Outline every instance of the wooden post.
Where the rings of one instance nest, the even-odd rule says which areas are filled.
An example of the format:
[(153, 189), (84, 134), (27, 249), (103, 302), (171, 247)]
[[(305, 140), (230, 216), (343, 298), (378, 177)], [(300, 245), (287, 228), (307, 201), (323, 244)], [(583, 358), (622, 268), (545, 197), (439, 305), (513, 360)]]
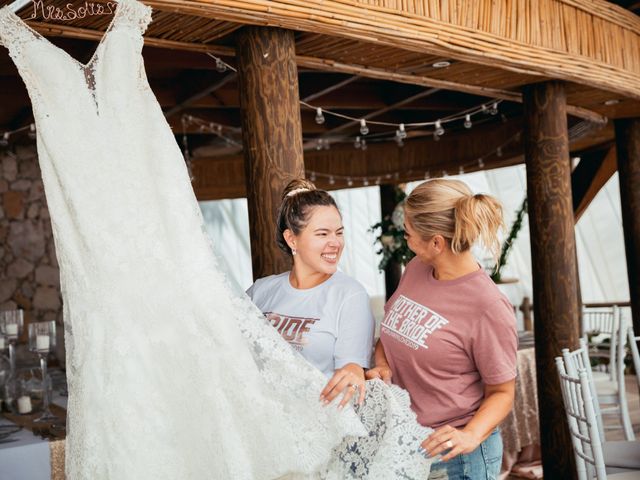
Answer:
[[(385, 269), (385, 283), (386, 299), (388, 300), (395, 291), (399, 283), (402, 272), (401, 265), (392, 259), (387, 265)], [(387, 216), (391, 216), (396, 206), (396, 196), (395, 192), (396, 186), (387, 184), (380, 185), (381, 212), (382, 220)]]
[(275, 28), (259, 27), (245, 27), (238, 33), (236, 50), (237, 58), (245, 169), (250, 226), (252, 262), (254, 279), (287, 270), (290, 266), (289, 259), (278, 250), (275, 240), (275, 217), (284, 186), (294, 177), (304, 177), (301, 123), (294, 35), (292, 31)]
[(524, 326), (523, 327), (525, 331), (533, 331), (533, 319), (531, 314), (532, 310), (532, 306), (531, 301), (529, 297), (525, 296), (523, 299), (519, 309), (523, 314), (523, 322)]
[(630, 299), (635, 334), (640, 336), (640, 118), (615, 120), (615, 130), (623, 224)]
[(563, 85), (558, 82), (547, 82), (526, 86), (523, 91), (524, 120), (524, 143), (527, 177), (532, 258), (534, 323), (542, 457), (545, 478), (569, 480), (577, 478), (572, 446), (565, 415), (554, 357), (560, 355), (562, 348), (576, 348), (578, 343), (579, 302), (578, 298), (576, 254), (566, 109), (566, 98)]

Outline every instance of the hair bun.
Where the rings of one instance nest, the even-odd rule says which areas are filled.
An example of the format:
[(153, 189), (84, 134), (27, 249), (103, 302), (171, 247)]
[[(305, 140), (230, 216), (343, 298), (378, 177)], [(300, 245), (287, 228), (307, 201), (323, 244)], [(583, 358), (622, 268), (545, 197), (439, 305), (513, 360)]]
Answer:
[(302, 178), (298, 178), (291, 181), (284, 189), (282, 195), (282, 199), (283, 201), (287, 198), (294, 196), (299, 193), (306, 191), (312, 191), (317, 190), (316, 186), (310, 181)]

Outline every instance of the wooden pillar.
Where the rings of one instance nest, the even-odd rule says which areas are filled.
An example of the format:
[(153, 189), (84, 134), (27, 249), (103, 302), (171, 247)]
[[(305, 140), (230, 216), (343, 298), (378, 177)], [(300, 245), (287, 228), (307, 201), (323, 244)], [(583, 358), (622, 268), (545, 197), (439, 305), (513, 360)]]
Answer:
[(301, 119), (300, 114), (297, 67), (295, 60), (294, 32), (277, 28), (259, 27), (244, 27), (237, 35), (236, 57), (238, 62), (238, 73), (247, 194), (250, 226), (253, 279), (285, 271), (290, 268), (290, 260), (278, 250), (275, 240), (275, 217), (283, 189), (293, 177), (304, 177)]
[(526, 164), (532, 261), (534, 324), (542, 456), (545, 479), (577, 479), (572, 446), (565, 415), (554, 357), (560, 355), (562, 348), (576, 348), (578, 344), (579, 301), (577, 295), (577, 272), (566, 109), (566, 98), (562, 82), (548, 82), (528, 86), (523, 90), (524, 122), (524, 144)]
[[(380, 185), (381, 213), (381, 218), (391, 216), (395, 208), (397, 200), (396, 197), (396, 186), (387, 184)], [(399, 283), (402, 272), (401, 265), (392, 259), (387, 265), (385, 269), (385, 283), (386, 299), (388, 300), (395, 291)]]
[(640, 335), (640, 118), (615, 120), (616, 147), (617, 153), (620, 191), (629, 289), (635, 335)]

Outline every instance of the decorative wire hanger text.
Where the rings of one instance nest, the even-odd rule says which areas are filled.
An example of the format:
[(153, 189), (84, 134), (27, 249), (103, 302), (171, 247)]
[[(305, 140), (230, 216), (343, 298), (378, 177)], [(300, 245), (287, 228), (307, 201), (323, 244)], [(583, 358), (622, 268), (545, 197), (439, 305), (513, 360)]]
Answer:
[(45, 5), (43, 0), (32, 0), (33, 12), (30, 19), (37, 19), (40, 11), (44, 20), (72, 21), (77, 19), (81, 19), (89, 16), (106, 15), (113, 15), (117, 6), (117, 2), (97, 3), (85, 1), (82, 6), (76, 7), (71, 3), (67, 3), (64, 7), (59, 7), (52, 5)]

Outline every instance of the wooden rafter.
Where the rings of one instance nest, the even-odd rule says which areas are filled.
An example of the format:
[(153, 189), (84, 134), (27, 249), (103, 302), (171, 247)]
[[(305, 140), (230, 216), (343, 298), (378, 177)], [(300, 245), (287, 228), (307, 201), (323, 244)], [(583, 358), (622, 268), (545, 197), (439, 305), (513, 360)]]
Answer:
[(572, 191), (575, 223), (577, 223), (592, 201), (600, 190), (617, 170), (617, 159), (615, 146), (611, 146), (610, 148), (583, 155), (579, 164), (572, 174)]
[[(451, 90), (492, 98), (497, 98), (522, 103), (522, 95), (518, 92), (464, 84), (415, 75), (399, 73), (391, 70), (344, 64), (326, 59), (303, 56), (297, 56), (296, 60), (299, 67), (311, 68), (317, 70), (351, 74), (373, 79), (393, 81), (401, 83)], [(161, 48), (209, 53), (227, 57), (235, 57), (235, 50), (230, 47), (217, 45), (188, 43), (150, 37), (145, 37), (145, 45)], [(103, 32), (91, 29), (74, 27), (66, 25), (54, 25), (41, 22), (29, 22), (32, 27), (40, 33), (47, 36), (73, 38), (98, 41), (102, 36)], [(595, 112), (576, 106), (567, 106), (567, 112), (574, 116), (595, 122), (606, 123), (606, 118)]]

